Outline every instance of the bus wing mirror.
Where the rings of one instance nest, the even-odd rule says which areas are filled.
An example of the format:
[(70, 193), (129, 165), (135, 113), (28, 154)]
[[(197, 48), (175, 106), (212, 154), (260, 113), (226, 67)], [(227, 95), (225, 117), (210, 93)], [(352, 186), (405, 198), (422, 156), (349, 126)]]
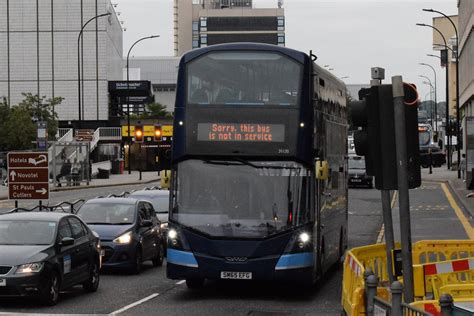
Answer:
[(329, 176), (329, 169), (328, 162), (326, 161), (317, 160), (316, 163), (316, 178), (319, 180), (327, 180)]

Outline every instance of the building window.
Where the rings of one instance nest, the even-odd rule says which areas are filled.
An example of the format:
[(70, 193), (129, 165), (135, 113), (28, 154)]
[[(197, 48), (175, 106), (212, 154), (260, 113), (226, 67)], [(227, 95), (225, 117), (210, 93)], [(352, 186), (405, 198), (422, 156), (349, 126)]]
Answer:
[(284, 34), (278, 34), (278, 44), (284, 44), (285, 42), (285, 38)]
[(200, 40), (201, 44), (206, 44), (207, 46), (207, 35), (201, 35), (201, 36)]
[(277, 20), (277, 27), (278, 31), (284, 31), (285, 27), (285, 21), (284, 17), (278, 17)]
[(192, 43), (192, 48), (198, 48), (199, 46), (199, 40), (193, 40)]
[(197, 21), (193, 21), (192, 24), (192, 29), (193, 33), (197, 33), (199, 29), (199, 22)]
[(207, 31), (207, 17), (201, 17), (200, 20), (200, 30), (201, 32), (206, 31)]
[(192, 4), (195, 5), (200, 5), (201, 4), (201, 0), (192, 0)]

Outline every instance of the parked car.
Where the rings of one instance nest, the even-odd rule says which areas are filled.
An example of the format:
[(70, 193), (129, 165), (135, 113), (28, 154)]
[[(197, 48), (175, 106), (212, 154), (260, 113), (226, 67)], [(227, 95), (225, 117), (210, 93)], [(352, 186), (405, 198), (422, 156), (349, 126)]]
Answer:
[(0, 296), (35, 296), (40, 297), (42, 302), (48, 305), (55, 305), (58, 300), (60, 291), (81, 284), (86, 292), (95, 292), (99, 286), (100, 254), (100, 242), (98, 236), (82, 221), (75, 215), (65, 213), (45, 212), (23, 212), (23, 213), (0, 214)]
[(159, 266), (163, 265), (164, 255), (163, 238), (159, 222), (152, 204), (149, 202), (132, 198), (96, 198), (88, 201), (82, 205), (76, 214), (90, 227), (99, 234), (104, 255), (103, 260), (103, 267), (110, 267), (125, 268), (129, 269), (135, 273), (140, 273), (142, 268), (142, 262), (151, 260), (154, 266)]
[(348, 182), (349, 187), (365, 186), (369, 188), (373, 188), (373, 177), (366, 174), (366, 170), (365, 163), (365, 158), (361, 156), (353, 155), (349, 156), (348, 164), (349, 184)]

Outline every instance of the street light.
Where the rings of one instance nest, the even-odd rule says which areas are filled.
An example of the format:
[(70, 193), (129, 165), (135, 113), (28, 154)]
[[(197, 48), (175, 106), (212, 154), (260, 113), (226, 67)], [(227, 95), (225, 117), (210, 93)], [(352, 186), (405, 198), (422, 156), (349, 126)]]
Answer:
[[(446, 66), (446, 122), (445, 126), (446, 134), (447, 135), (447, 129), (449, 122), (449, 71), (448, 67), (449, 63), (447, 61)], [(450, 140), (450, 136), (447, 136), (447, 166), (448, 170), (450, 170), (451, 166), (451, 157)], [(449, 48), (447, 44), (446, 40), (442, 32), (437, 28), (433, 26), (425, 24), (419, 23), (415, 25), (420, 26), (429, 27), (435, 30), (439, 33), (442, 38), (444, 42), (444, 47), (448, 49)]]
[(419, 75), (419, 77), (426, 79), (428, 81), (423, 81), (423, 83), (429, 85), (430, 87), (430, 107), (431, 107), (430, 111), (431, 121), (431, 125), (433, 125), (433, 94), (434, 88), (431, 81), (429, 77), (423, 75)]
[[(460, 149), (460, 145), (459, 147), (461, 137), (460, 136), (460, 106), (459, 101), (460, 103), (459, 94), (459, 53), (458, 55), (459, 47), (459, 39), (457, 27), (451, 18), (442, 12), (436, 10), (430, 9), (423, 9), (423, 11), (428, 12), (437, 13), (443, 16), (450, 21), (455, 31), (456, 39), (456, 54), (455, 52), (456, 60), (456, 121), (457, 127), (456, 125), (457, 146), (456, 144), (457, 150), (457, 161), (459, 166), (461, 158)], [(458, 166), (458, 179), (462, 178), (461, 177), (461, 170)]]
[(83, 118), (81, 114), (81, 65), (80, 44), (81, 37), (86, 26), (92, 21), (96, 19), (102, 17), (109, 16), (111, 15), (110, 11), (109, 13), (101, 14), (93, 17), (86, 22), (82, 27), (79, 33), (78, 38), (77, 52), (78, 60), (78, 114), (79, 128), (81, 125), (81, 121)]
[(127, 94), (126, 98), (127, 102), (127, 110), (128, 132), (128, 152), (127, 156), (128, 166), (128, 173), (131, 174), (131, 163), (130, 158), (131, 144), (130, 123), (130, 107), (129, 96), (130, 92), (129, 87), (129, 57), (132, 50), (135, 45), (144, 40), (149, 39), (157, 38), (161, 35), (154, 35), (150, 36), (144, 37), (140, 39), (133, 43), (128, 52), (127, 57), (126, 63), (127, 77)]
[[(437, 133), (438, 129), (437, 131), (437, 77), (435, 69), (430, 64), (424, 63), (418, 63), (421, 65), (429, 67), (433, 70), (434, 76), (434, 82), (435, 100), (435, 132)], [(437, 55), (436, 57), (438, 57)]]

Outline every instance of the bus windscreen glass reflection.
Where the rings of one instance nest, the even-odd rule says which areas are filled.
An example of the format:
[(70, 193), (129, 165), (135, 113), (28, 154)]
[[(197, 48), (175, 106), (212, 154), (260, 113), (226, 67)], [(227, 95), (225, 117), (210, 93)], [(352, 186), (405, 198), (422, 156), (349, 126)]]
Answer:
[(182, 224), (212, 236), (220, 237), (263, 238), (310, 221), (310, 172), (300, 164), (293, 162), (249, 162), (240, 160), (213, 161), (189, 160), (181, 163), (178, 172), (177, 197), (170, 217)]
[(294, 106), (298, 105), (301, 88), (302, 65), (291, 59), (278, 53), (241, 51), (243, 52), (215, 52), (207, 54), (187, 64), (187, 104), (230, 105), (251, 106), (268, 105)]

